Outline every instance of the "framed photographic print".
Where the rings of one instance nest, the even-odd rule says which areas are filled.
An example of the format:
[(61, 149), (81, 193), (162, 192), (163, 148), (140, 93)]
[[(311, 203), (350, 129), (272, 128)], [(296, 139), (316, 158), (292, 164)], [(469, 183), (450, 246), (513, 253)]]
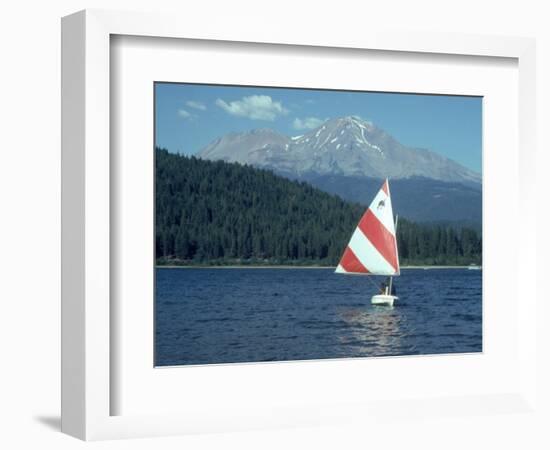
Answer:
[[(349, 357), (482, 352), (482, 202), (481, 163), (482, 97), (211, 85), (156, 82), (155, 95), (155, 363), (159, 366), (324, 359)], [(405, 146), (387, 131), (388, 127), (417, 145)], [(439, 148), (448, 155), (414, 147)]]
[[(536, 214), (528, 174), (533, 164), (534, 45), (529, 39), (369, 32), (359, 37), (342, 33), (330, 39), (314, 29), (307, 36), (291, 31), (223, 28), (209, 34), (191, 21), (160, 15), (87, 11), (63, 18), (63, 431), (86, 440), (374, 420), (422, 414), (491, 414), (505, 408), (524, 413), (535, 396), (534, 306), (532, 271), (516, 263), (535, 251), (534, 236), (528, 232)], [(503, 239), (510, 242), (506, 259), (499, 252)]]

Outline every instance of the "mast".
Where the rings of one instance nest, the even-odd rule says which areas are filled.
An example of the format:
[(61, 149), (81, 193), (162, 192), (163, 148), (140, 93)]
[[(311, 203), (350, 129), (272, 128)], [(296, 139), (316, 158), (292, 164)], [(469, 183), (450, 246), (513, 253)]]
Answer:
[[(397, 231), (398, 219), (398, 215), (396, 215), (395, 223), (394, 228), (395, 226), (396, 247), (396, 252), (397, 250)], [(393, 276), (390, 276), (389, 286), (389, 290), (388, 295), (392, 295), (392, 288)]]

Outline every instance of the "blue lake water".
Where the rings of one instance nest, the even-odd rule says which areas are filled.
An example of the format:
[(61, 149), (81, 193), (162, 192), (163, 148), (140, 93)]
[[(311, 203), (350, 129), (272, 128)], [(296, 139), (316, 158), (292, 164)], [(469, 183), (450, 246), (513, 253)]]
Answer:
[[(462, 269), (405, 269), (394, 281), (400, 300), (392, 307), (370, 305), (370, 299), (377, 289), (367, 277), (338, 275), (329, 269), (156, 269), (155, 341), (156, 366), (175, 365), (294, 360), (424, 354), (482, 352), (482, 272)], [(380, 278), (370, 277), (375, 284), (382, 282)]]

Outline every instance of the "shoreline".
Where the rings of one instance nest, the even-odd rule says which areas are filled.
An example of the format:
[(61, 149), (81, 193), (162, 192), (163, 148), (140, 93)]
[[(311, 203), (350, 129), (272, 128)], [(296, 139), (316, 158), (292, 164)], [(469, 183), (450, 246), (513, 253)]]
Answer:
[[(305, 266), (283, 265), (241, 265), (213, 266), (205, 265), (155, 265), (155, 268), (160, 269), (280, 269), (284, 270), (297, 269), (318, 269), (335, 270), (337, 266)], [(400, 269), (407, 270), (413, 269), (420, 270), (436, 270), (459, 269), (469, 269), (469, 267), (476, 267), (476, 270), (482, 270), (477, 268), (482, 266), (467, 266), (469, 265), (453, 266), (442, 265), (434, 266), (418, 266), (401, 266)]]

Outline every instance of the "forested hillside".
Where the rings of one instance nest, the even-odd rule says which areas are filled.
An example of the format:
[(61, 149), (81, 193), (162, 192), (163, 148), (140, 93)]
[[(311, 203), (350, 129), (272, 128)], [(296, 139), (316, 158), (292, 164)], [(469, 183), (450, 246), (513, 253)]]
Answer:
[[(158, 264), (297, 264), (336, 265), (356, 225), (364, 211), (364, 206), (348, 202), (319, 190), (304, 182), (291, 181), (267, 171), (232, 163), (207, 161), (170, 153), (162, 149), (156, 149), (156, 256)], [(400, 219), (398, 230), (398, 243), (402, 264), (459, 264), (480, 263), (481, 241), (475, 230), (412, 223)]]

